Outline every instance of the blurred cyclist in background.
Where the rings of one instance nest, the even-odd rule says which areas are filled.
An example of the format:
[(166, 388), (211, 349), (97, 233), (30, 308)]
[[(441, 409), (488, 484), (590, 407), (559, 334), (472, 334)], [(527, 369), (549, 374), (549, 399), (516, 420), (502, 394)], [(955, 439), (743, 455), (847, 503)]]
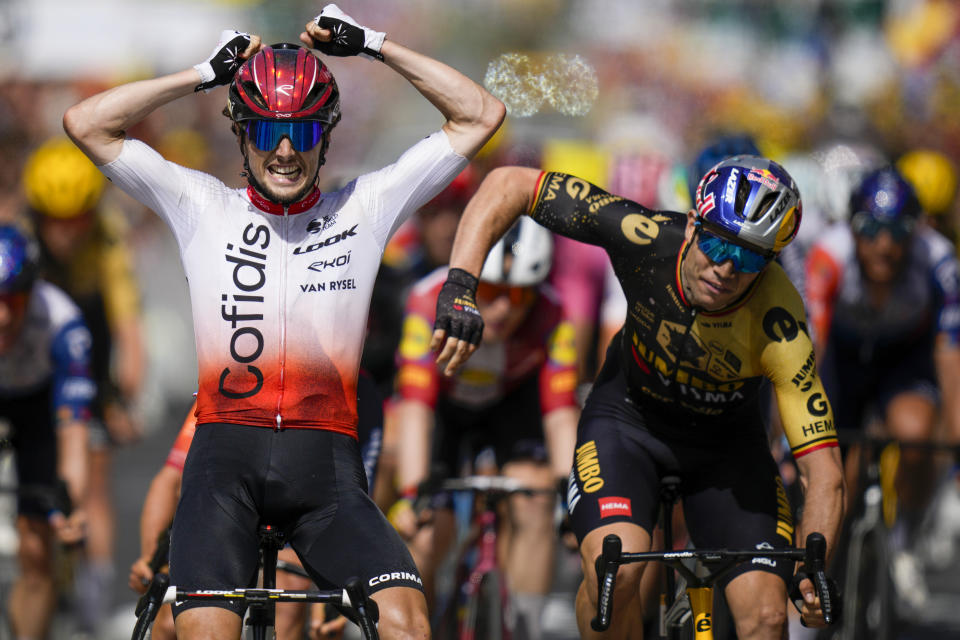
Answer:
[[(954, 247), (944, 236), (922, 223), (922, 209), (912, 187), (894, 167), (887, 167), (869, 172), (854, 191), (850, 201), (850, 224), (833, 226), (810, 252), (807, 268), (809, 312), (815, 331), (818, 359), (823, 362), (824, 382), (835, 408), (839, 429), (862, 429), (871, 418), (879, 419), (884, 435), (908, 441), (934, 438), (938, 415), (942, 414), (952, 441), (960, 441), (960, 287)], [(911, 535), (932, 488), (936, 473), (926, 453), (904, 450), (898, 477), (900, 544)]]
[[(18, 488), (17, 519), (19, 573), (6, 606), (15, 640), (44, 640), (56, 607), (54, 559), (54, 540), (76, 545), (85, 535), (85, 510), (89, 471), (88, 426), (96, 390), (90, 371), (91, 336), (76, 305), (58, 287), (38, 279), (39, 250), (33, 239), (13, 225), (0, 225), (0, 416), (12, 426), (10, 437), (15, 451)], [(66, 501), (61, 494), (61, 481), (66, 487)]]
[(896, 167), (913, 188), (930, 225), (957, 246), (958, 239), (956, 200), (958, 185), (957, 171), (954, 162), (942, 152), (931, 149), (914, 149), (902, 155), (896, 162)]
[[(453, 516), (446, 496), (433, 503), (432, 524), (420, 527), (410, 506), (431, 468), (440, 465), (452, 477), (469, 473), (504, 474), (531, 488), (552, 489), (568, 475), (579, 412), (574, 394), (576, 385), (576, 357), (572, 327), (565, 319), (555, 293), (544, 281), (551, 269), (553, 245), (550, 232), (529, 219), (521, 220), (492, 250), (482, 270), (476, 305), (485, 322), (483, 345), (465, 369), (452, 379), (440, 375), (429, 347), (438, 291), (447, 277), (447, 268), (439, 269), (418, 283), (409, 297), (399, 352), (397, 419), (399, 480), (404, 498), (391, 509), (391, 519), (409, 542), (429, 592), (454, 535)], [(541, 638), (540, 618), (551, 583), (557, 535), (554, 526), (554, 499), (541, 495), (512, 497), (502, 531), (501, 560), (519, 619), (529, 639)]]
[(125, 237), (126, 227), (121, 212), (104, 207), (101, 200), (106, 180), (89, 159), (66, 137), (50, 139), (31, 154), (24, 168), (23, 184), (30, 214), (41, 246), (41, 276), (64, 290), (80, 308), (93, 339), (92, 366), (98, 393), (90, 432), (91, 472), (87, 502), (88, 530), (85, 546), (85, 556), (76, 573), (76, 615), (80, 629), (93, 634), (109, 612), (114, 574), (113, 556), (115, 528), (111, 491), (111, 447), (138, 439), (140, 426), (131, 410), (139, 398), (145, 367), (138, 287)]

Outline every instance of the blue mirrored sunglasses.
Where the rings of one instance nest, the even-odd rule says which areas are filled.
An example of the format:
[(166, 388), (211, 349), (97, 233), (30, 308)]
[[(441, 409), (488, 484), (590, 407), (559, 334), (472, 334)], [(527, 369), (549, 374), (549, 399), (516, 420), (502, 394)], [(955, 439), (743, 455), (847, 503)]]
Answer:
[(748, 273), (756, 273), (762, 270), (769, 262), (771, 258), (759, 253), (723, 239), (701, 228), (698, 233), (697, 244), (700, 250), (714, 263), (721, 264), (728, 260), (732, 261), (734, 269), (739, 272)]
[(883, 230), (889, 232), (893, 240), (898, 243), (903, 242), (912, 234), (916, 223), (911, 219), (902, 218), (893, 220), (881, 221), (865, 212), (859, 212), (853, 217), (851, 226), (855, 234), (873, 239)]
[(261, 151), (272, 151), (278, 146), (284, 137), (289, 138), (294, 149), (298, 152), (304, 152), (312, 149), (322, 140), (323, 128), (321, 122), (311, 121), (248, 120), (246, 126), (246, 133), (251, 142)]

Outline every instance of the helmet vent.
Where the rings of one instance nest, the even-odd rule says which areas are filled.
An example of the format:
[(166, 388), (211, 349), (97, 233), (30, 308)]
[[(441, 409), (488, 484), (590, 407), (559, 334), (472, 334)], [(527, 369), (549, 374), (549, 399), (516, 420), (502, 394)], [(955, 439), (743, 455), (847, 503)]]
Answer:
[[(763, 196), (752, 217), (751, 216), (751, 221), (756, 221), (761, 219), (776, 202), (781, 194), (774, 192), (769, 192)], [(780, 216), (778, 215), (774, 215), (774, 220)]]
[(744, 212), (751, 189), (749, 182), (741, 171), (737, 179), (737, 184), (735, 198), (734, 209), (737, 215), (741, 217), (745, 217)]

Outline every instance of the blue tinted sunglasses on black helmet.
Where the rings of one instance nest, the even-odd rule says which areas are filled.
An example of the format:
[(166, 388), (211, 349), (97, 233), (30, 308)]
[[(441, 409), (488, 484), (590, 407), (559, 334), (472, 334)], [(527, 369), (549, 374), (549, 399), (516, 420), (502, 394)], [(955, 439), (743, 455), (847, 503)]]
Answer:
[(262, 120), (249, 120), (246, 124), (246, 133), (251, 142), (260, 150), (266, 152), (275, 150), (285, 136), (289, 139), (294, 149), (298, 152), (303, 152), (311, 150), (322, 140), (323, 128), (321, 122), (311, 121), (284, 121), (260, 119)]
[(724, 239), (706, 230), (698, 223), (697, 246), (714, 263), (721, 264), (729, 260), (732, 261), (734, 269), (739, 272), (748, 273), (758, 273), (770, 262), (772, 256), (762, 254)]

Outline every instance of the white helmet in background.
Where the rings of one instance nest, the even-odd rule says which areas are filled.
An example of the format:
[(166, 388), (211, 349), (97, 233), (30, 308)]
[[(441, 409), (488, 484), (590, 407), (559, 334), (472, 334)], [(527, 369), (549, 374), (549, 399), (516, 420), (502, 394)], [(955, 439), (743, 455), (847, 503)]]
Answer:
[(551, 270), (553, 253), (553, 239), (551, 233), (528, 216), (523, 215), (504, 235), (489, 252), (480, 275), (480, 280), (487, 283), (523, 287), (537, 285), (545, 279)]
[[(833, 142), (816, 149), (812, 154), (813, 159), (819, 163), (823, 172), (823, 179), (819, 191), (810, 195), (819, 201), (820, 207), (827, 218), (833, 222), (846, 222), (849, 218), (849, 208), (850, 196), (864, 175), (870, 171), (885, 165), (889, 162), (881, 151), (869, 143), (859, 142)], [(804, 193), (805, 202), (808, 196)]]

